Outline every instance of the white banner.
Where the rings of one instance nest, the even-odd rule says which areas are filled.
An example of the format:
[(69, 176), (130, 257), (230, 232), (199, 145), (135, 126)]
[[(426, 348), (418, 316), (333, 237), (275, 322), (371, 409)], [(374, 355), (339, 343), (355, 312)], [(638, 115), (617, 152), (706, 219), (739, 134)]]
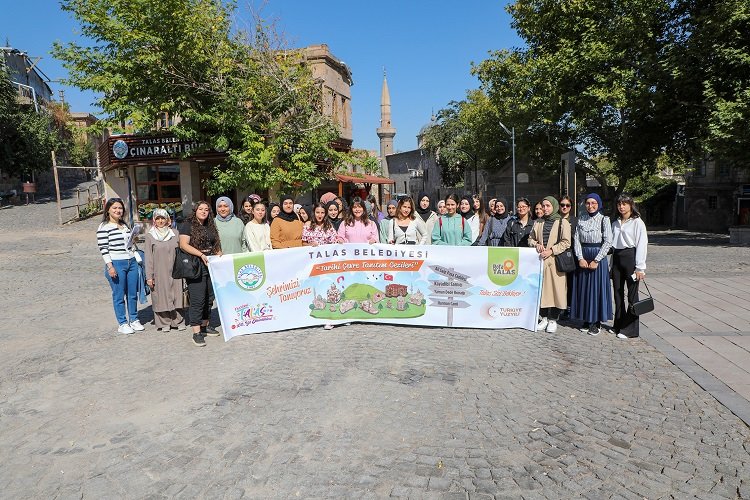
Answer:
[(535, 329), (541, 293), (541, 262), (535, 250), (530, 248), (341, 244), (209, 257), (210, 272), (226, 341), (238, 335), (268, 332), (330, 323), (337, 324), (354, 321), (446, 327)]

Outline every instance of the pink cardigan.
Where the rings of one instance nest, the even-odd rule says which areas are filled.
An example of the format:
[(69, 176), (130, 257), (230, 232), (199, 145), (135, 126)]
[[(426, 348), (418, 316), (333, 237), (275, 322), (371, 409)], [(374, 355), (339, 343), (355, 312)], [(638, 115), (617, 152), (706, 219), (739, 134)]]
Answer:
[(341, 223), (338, 230), (338, 235), (343, 239), (345, 243), (369, 243), (370, 241), (379, 242), (378, 233), (376, 223), (370, 220), (366, 226), (360, 221), (355, 220), (352, 225), (348, 225), (344, 222)]

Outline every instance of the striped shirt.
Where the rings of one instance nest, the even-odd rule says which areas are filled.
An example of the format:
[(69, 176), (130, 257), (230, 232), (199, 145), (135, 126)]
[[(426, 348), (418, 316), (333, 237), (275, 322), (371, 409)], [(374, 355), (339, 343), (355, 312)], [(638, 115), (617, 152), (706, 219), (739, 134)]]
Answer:
[(577, 260), (583, 260), (583, 244), (602, 244), (594, 260), (598, 263), (606, 257), (613, 241), (612, 230), (612, 226), (609, 218), (598, 212), (593, 216), (587, 213), (578, 217), (578, 222), (575, 233), (574, 244), (574, 249)]
[(134, 257), (133, 251), (126, 249), (126, 244), (130, 237), (130, 228), (125, 225), (118, 227), (115, 223), (108, 222), (100, 224), (97, 233), (97, 244), (105, 263), (109, 263), (115, 260), (126, 260)]

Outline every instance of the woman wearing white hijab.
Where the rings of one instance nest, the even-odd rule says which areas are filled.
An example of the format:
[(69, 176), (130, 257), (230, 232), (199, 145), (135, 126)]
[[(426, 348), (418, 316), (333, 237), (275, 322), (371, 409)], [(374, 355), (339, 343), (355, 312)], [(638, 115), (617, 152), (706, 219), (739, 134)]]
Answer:
[(146, 279), (152, 291), (151, 295), (155, 325), (159, 331), (169, 331), (171, 327), (181, 331), (186, 329), (182, 312), (183, 302), (183, 287), (182, 280), (176, 280), (172, 278), (171, 274), (177, 248), (179, 243), (178, 231), (171, 228), (171, 220), (167, 211), (160, 208), (153, 211), (153, 225), (145, 237), (145, 246), (144, 251), (145, 257)]
[(233, 203), (227, 196), (221, 196), (216, 201), (216, 211), (215, 224), (219, 234), (223, 254), (231, 254), (247, 252), (244, 234), (245, 225), (243, 221), (234, 215), (234, 208)]

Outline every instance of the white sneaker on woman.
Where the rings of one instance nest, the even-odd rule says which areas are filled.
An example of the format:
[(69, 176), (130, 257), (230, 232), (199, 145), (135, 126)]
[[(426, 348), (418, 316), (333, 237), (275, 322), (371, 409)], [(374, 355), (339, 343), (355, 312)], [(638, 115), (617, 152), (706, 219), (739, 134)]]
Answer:
[(145, 327), (141, 324), (139, 320), (136, 320), (130, 323), (130, 327), (135, 331), (141, 331), (145, 330)]
[(555, 320), (549, 320), (547, 325), (546, 328), (546, 332), (549, 333), (555, 333), (557, 330), (557, 321)]
[(132, 334), (135, 332), (134, 331), (128, 323), (125, 323), (118, 326), (118, 333), (121, 334)]
[(547, 327), (549, 322), (547, 317), (541, 317), (539, 321), (537, 326), (537, 330), (543, 330)]

